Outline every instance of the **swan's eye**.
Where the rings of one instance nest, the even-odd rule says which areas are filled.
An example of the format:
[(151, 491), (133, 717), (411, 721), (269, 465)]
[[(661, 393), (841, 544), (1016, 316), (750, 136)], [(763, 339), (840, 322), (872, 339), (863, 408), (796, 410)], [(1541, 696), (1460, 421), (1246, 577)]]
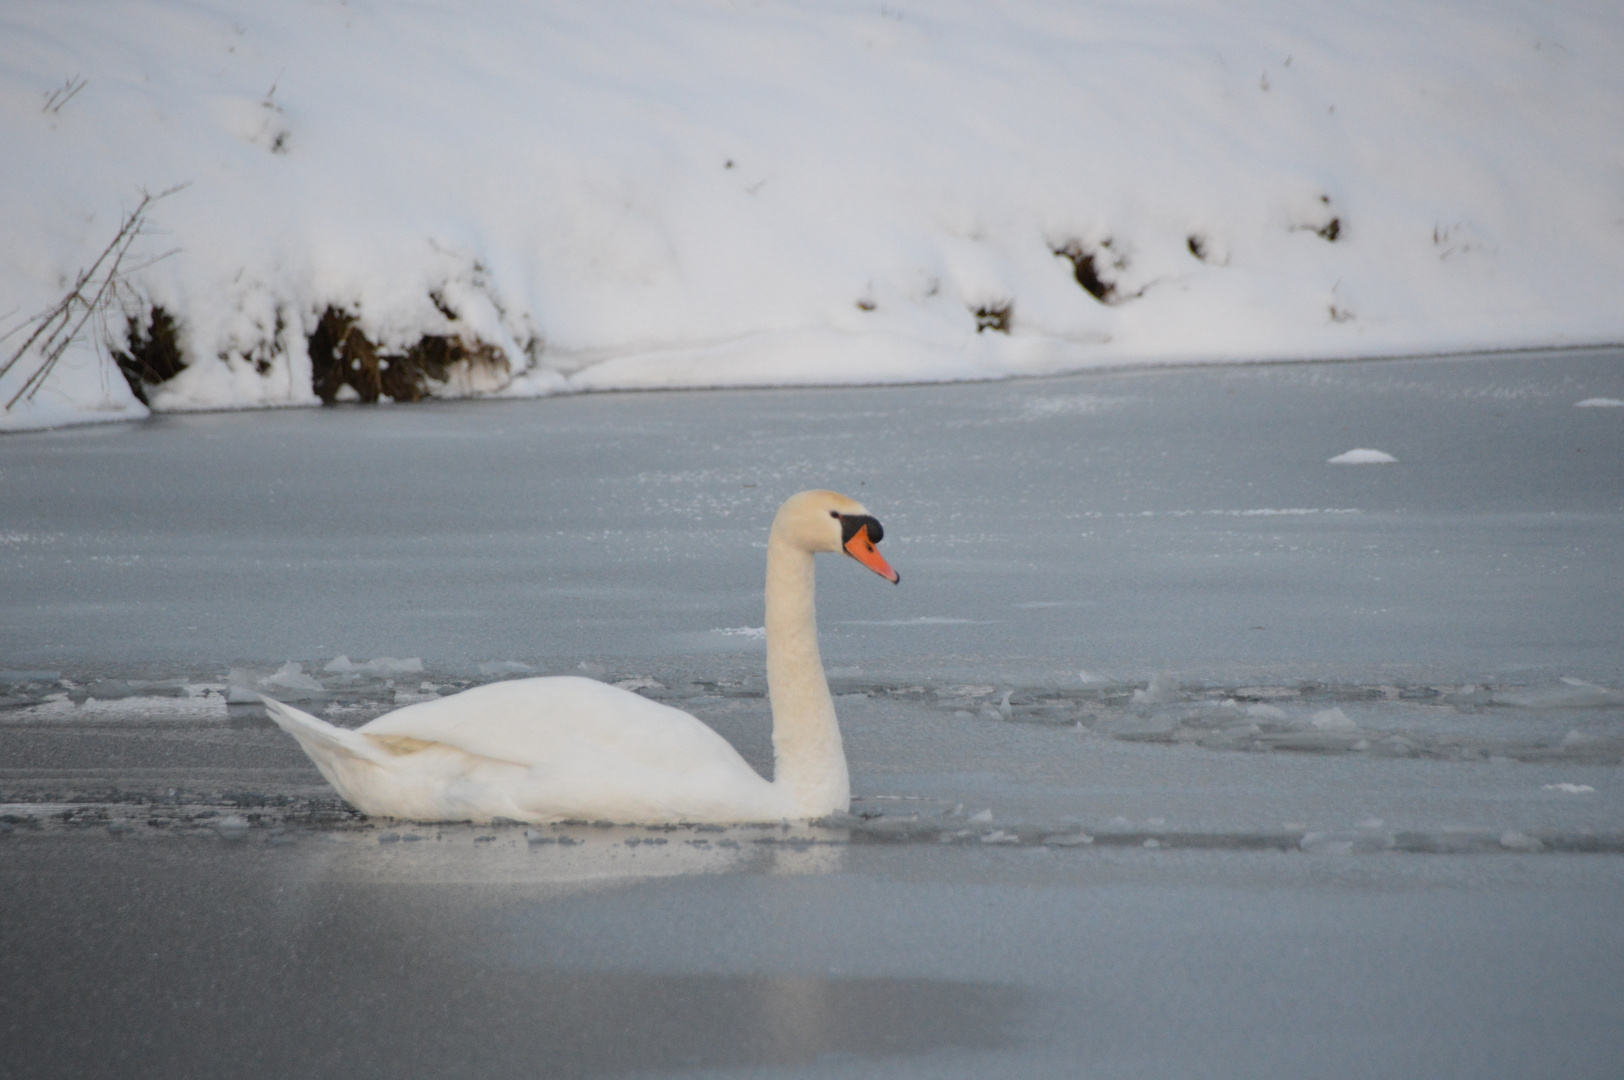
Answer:
[(829, 513), (832, 518), (840, 519), (841, 515), (838, 511), (832, 510)]

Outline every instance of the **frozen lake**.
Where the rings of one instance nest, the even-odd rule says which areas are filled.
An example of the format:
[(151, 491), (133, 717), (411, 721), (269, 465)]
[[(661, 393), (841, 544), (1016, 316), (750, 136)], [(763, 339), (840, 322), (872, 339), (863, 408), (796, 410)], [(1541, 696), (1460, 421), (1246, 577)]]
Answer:
[[(594, 657), (636, 659), (716, 654), (750, 647), (715, 630), (761, 625), (761, 563), (771, 514), (787, 492), (828, 485), (862, 498), (881, 519), (906, 586), (887, 590), (849, 565), (825, 566), (820, 587), (826, 658), (833, 664), (911, 676), (1072, 678), (1081, 670), (1128, 680), (1166, 671), (1199, 678), (1406, 678), (1464, 682), (1549, 675), (1623, 680), (1620, 512), (1624, 512), (1624, 409), (1575, 407), (1576, 401), (1624, 396), (1624, 355), (1603, 351), (1567, 356), (1152, 371), (1027, 382), (869, 389), (602, 395), (529, 401), (162, 417), (144, 425), (9, 436), (0, 446), (5, 522), (0, 648), (8, 666), (93, 674), (211, 675), (230, 663), (418, 656), (436, 670), (515, 659), (550, 668)], [(1399, 459), (1389, 466), (1327, 466), (1328, 459), (1352, 448), (1377, 448)]]
[[(586, 396), (519, 402), (166, 417), (145, 424), (8, 436), (0, 448), (0, 1040), (19, 1075), (213, 1075), (229, 1053), (243, 1074), (845, 1076), (1613, 1076), (1624, 1052), (1624, 408), (1576, 404), (1624, 397), (1624, 352), (1148, 371), (980, 385)], [(285, 736), (223, 696), (229, 684), (260, 686), (347, 725), (406, 701), (517, 673), (587, 672), (684, 707), (719, 728), (760, 768), (770, 763), (759, 628), (765, 529), (783, 496), (812, 485), (846, 490), (881, 518), (900, 589), (838, 559), (821, 564), (822, 637), (852, 762), (856, 818), (807, 830), (423, 828), (355, 820)], [(1382, 450), (1395, 464), (1329, 465), (1350, 449)]]

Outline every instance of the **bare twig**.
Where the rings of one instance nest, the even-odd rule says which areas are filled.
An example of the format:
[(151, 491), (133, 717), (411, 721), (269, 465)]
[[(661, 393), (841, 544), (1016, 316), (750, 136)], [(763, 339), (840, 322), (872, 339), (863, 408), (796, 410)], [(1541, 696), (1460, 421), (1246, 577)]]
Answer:
[(62, 87), (56, 89), (48, 95), (42, 111), (53, 114), (58, 112), (75, 96), (88, 85), (88, 79), (84, 79), (77, 73), (65, 81)]
[(125, 216), (117, 233), (88, 269), (81, 270), (73, 285), (62, 299), (18, 329), (33, 325), (33, 329), (0, 368), (0, 380), (10, 373), (31, 350), (37, 351), (38, 364), (4, 406), (6, 412), (24, 398), (32, 399), (57, 363), (90, 322), (100, 318), (116, 296), (128, 274), (155, 262), (173, 252), (148, 261), (140, 267), (125, 269), (124, 262), (135, 242), (147, 232), (145, 216), (152, 204), (184, 188), (183, 183), (154, 195), (144, 191), (138, 205)]

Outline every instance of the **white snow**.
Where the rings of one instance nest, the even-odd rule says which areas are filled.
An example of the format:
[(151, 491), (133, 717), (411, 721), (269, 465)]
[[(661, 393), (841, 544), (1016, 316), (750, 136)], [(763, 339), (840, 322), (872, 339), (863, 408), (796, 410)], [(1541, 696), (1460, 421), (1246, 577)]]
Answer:
[(1624, 400), (1604, 397), (1591, 397), (1575, 403), (1575, 407), (1602, 408), (1624, 408)]
[(1345, 452), (1328, 459), (1328, 463), (1342, 465), (1392, 464), (1397, 463), (1398, 458), (1380, 450), (1365, 448), (1357, 448)]
[[(1624, 121), (1624, 11), (1605, 3), (1258, 0), (1212, 5), (1035, 0), (1015, 4), (819, 2), (549, 5), (218, 0), (89, 0), (11, 3), (0, 14), (0, 335), (51, 307), (111, 240), (141, 193), (188, 185), (152, 206), (120, 299), (135, 314), (157, 304), (177, 318), (187, 368), (152, 394), (160, 411), (315, 404), (307, 338), (329, 305), (351, 312), (372, 342), (398, 350), (426, 335), (458, 335), (499, 349), (508, 371), (465, 371), (437, 393), (528, 395), (612, 388), (855, 383), (993, 378), (1135, 363), (1333, 357), (1616, 342), (1624, 338), (1624, 199), (1617, 148)], [(145, 414), (97, 344), (125, 333), (117, 310), (66, 353), (39, 393), (0, 413), (0, 427), (17, 428)], [(38, 359), (27, 355), (0, 382), (0, 406), (19, 390)], [(1090, 258), (1104, 297), (1085, 292), (1074, 272)], [(27, 334), (5, 338), (2, 365)]]
[(1556, 783), (1543, 785), (1543, 790), (1550, 790), (1570, 794), (1577, 794), (1594, 793), (1595, 789), (1591, 785), (1568, 782)]

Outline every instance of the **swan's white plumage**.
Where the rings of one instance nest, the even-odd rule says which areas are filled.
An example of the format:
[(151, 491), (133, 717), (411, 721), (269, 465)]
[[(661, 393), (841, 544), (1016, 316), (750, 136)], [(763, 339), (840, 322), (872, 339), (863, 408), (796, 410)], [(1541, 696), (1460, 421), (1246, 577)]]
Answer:
[[(840, 515), (867, 515), (859, 504), (834, 492), (794, 495), (781, 509), (769, 539), (767, 604), (769, 688), (772, 696), (778, 783), (763, 779), (726, 740), (693, 716), (617, 687), (578, 677), (537, 678), (497, 683), (399, 709), (354, 730), (339, 728), (277, 701), (265, 699), (271, 718), (296, 739), (328, 781), (350, 802), (367, 813), (420, 820), (489, 820), (495, 816), (535, 822), (579, 818), (634, 822), (723, 822), (815, 817), (847, 808), (849, 784), (839, 732), (817, 648), (811, 553), (843, 549)], [(882, 573), (890, 570), (870, 547), (858, 557)]]

